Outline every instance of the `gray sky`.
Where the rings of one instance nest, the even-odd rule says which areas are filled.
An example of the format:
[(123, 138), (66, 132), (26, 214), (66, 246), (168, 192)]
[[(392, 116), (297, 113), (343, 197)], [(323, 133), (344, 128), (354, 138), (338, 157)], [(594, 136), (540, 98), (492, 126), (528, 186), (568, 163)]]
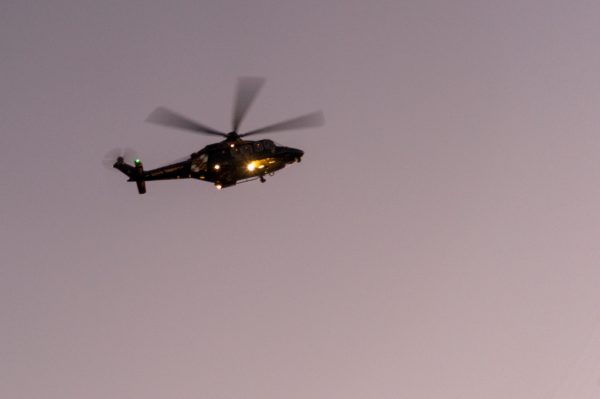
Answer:
[[(600, 3), (591, 1), (274, 1), (5, 1), (0, 4), (0, 246), (0, 396), (8, 398), (279, 398), (516, 398), (590, 398), (600, 391), (599, 261), (600, 211), (599, 125), (600, 81)], [(217, 192), (212, 185), (192, 180), (150, 183), (144, 197), (120, 173), (102, 168), (102, 157), (114, 147), (135, 147), (149, 169), (202, 149), (212, 139), (143, 123), (155, 106), (165, 105), (218, 129), (228, 129), (236, 77), (249, 75), (269, 79), (241, 128), (251, 129), (318, 109), (324, 110), (328, 122), (323, 128), (269, 135), (276, 142), (305, 150), (304, 160), (262, 183), (251, 183)]]

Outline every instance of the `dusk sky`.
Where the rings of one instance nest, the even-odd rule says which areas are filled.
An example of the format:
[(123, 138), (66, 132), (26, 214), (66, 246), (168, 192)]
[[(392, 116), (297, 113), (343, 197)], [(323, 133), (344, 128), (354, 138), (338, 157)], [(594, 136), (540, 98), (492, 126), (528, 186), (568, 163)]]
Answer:
[[(421, 1), (233, 0), (181, 1), (3, 0), (0, 7), (0, 398), (15, 399), (189, 399), (401, 399), (572, 399), (600, 397), (600, 1)], [(259, 76), (268, 79), (241, 127), (246, 131), (320, 109), (327, 120), (323, 127), (258, 136), (306, 151), (303, 160), (266, 179), (217, 191), (212, 184), (195, 180), (149, 182), (142, 197), (121, 172), (103, 167), (104, 155), (115, 148), (134, 148), (149, 170), (193, 153), (216, 140), (144, 122), (155, 107), (166, 106), (217, 129), (229, 130), (236, 79), (241, 76)]]

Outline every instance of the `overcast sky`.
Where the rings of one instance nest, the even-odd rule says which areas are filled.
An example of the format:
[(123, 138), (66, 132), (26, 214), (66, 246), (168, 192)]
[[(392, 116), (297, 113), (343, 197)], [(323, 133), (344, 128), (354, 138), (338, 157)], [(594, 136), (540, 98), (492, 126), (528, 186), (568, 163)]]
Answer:
[[(0, 11), (0, 397), (20, 399), (111, 398), (412, 399), (504, 399), (588, 398), (600, 395), (600, 134), (600, 3), (593, 1), (279, 1), (275, 0), (137, 1), (3, 1)], [(101, 165), (105, 154), (116, 147), (134, 147), (148, 170), (210, 145), (212, 139), (143, 122), (155, 106), (167, 106), (217, 129), (229, 130), (236, 79), (241, 76), (263, 76), (268, 80), (241, 127), (246, 131), (319, 109), (325, 112), (325, 127), (265, 135), (281, 144), (305, 150), (304, 162), (287, 167), (263, 184), (255, 182), (217, 191), (213, 185), (195, 180), (152, 182), (142, 197), (124, 175)]]

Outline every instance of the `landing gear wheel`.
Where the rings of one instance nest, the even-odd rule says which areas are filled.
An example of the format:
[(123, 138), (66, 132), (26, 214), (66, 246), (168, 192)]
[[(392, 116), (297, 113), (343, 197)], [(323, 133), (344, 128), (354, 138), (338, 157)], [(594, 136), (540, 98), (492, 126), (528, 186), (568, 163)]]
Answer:
[(261, 183), (265, 183), (266, 181), (267, 180), (263, 177), (265, 176), (260, 176), (260, 181)]

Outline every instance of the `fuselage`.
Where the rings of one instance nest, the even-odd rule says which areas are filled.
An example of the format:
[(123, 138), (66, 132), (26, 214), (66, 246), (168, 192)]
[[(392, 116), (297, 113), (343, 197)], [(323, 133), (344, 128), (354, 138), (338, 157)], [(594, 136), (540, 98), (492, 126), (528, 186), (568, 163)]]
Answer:
[(227, 140), (207, 146), (199, 152), (192, 154), (190, 162), (190, 177), (212, 182), (221, 187), (226, 187), (235, 184), (239, 181), (263, 176), (267, 174), (271, 174), (289, 164), (300, 161), (304, 153), (298, 149), (276, 145), (272, 140), (248, 141), (239, 139), (234, 141)]

